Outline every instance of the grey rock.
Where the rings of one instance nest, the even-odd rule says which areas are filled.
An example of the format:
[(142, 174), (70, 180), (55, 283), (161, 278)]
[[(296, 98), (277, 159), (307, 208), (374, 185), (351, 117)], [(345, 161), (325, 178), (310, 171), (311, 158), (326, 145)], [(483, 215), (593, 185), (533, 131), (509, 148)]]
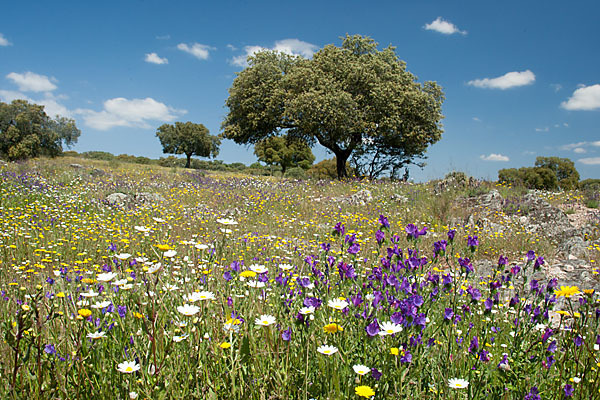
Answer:
[(126, 194), (117, 192), (118, 193), (113, 193), (107, 196), (106, 200), (108, 204), (123, 207), (130, 204), (132, 201), (132, 197)]
[(84, 168), (81, 164), (74, 163), (70, 164), (70, 166), (71, 168), (80, 169)]
[(350, 202), (351, 204), (360, 205), (364, 205), (369, 203), (373, 201), (373, 199), (371, 191), (367, 189), (364, 189), (354, 194), (350, 197)]
[(148, 204), (164, 202), (165, 198), (161, 195), (156, 193), (142, 192), (140, 193), (136, 193), (134, 196), (134, 200), (135, 202), (143, 205)]

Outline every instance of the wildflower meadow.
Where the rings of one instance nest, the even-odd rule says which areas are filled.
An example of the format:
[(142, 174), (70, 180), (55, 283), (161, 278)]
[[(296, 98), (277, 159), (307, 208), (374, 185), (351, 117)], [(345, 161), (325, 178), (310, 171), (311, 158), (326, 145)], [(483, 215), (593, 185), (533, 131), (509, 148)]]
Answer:
[[(518, 219), (506, 219), (504, 234), (450, 222), (463, 209), (425, 184), (355, 181), (306, 181), (236, 175), (205, 175), (192, 171), (86, 160), (81, 168), (70, 167), (68, 158), (32, 160), (0, 166), (0, 315), (2, 339), (0, 343), (0, 394), (1, 398), (238, 399), (596, 399), (600, 398), (600, 299), (594, 288), (567, 285), (544, 274), (554, 244), (541, 233), (527, 233), (518, 224)], [(108, 194), (159, 193), (161, 201), (115, 206), (106, 200)], [(373, 192), (374, 201), (361, 205), (335, 201), (364, 189)], [(576, 193), (548, 194), (554, 202), (572, 200)], [(477, 269), (477, 260), (492, 260), (492, 269), (483, 273)], [(590, 249), (594, 276), (598, 278), (597, 247)], [(516, 189), (488, 182), (506, 195)], [(391, 200), (395, 194), (407, 198), (403, 203)]]

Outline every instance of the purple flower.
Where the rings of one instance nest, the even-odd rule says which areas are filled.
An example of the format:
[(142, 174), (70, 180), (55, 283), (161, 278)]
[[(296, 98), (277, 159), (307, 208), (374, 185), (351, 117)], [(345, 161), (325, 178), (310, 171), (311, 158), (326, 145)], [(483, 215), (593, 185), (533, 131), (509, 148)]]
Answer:
[(117, 248), (115, 244), (113, 243), (111, 243), (108, 248), (109, 252), (110, 251), (116, 252), (117, 250)]
[(381, 378), (382, 374), (380, 371), (375, 368), (372, 368), (371, 371), (371, 375), (374, 379), (378, 381)]
[(534, 264), (534, 270), (539, 270), (544, 263), (544, 258), (540, 256), (540, 257), (537, 258)]
[(449, 242), (453, 242), (456, 232), (456, 230), (454, 229), (450, 229), (447, 234), (448, 240)]
[(55, 355), (57, 352), (54, 345), (52, 344), (47, 344), (46, 346), (45, 344), (44, 352), (50, 355)]
[(335, 225), (334, 230), (334, 234), (344, 235), (345, 233), (345, 226), (340, 222), (339, 222)]
[(351, 254), (356, 255), (360, 250), (360, 246), (358, 243), (354, 242), (348, 249), (347, 252)]
[(547, 286), (547, 291), (550, 293), (552, 293), (554, 289), (558, 286), (558, 282), (557, 278), (552, 278), (549, 282)]
[(475, 249), (475, 247), (479, 245), (479, 241), (477, 236), (472, 236), (474, 237), (468, 236), (467, 243), (467, 244), (471, 249), (473, 252)]
[(124, 305), (120, 306), (118, 306), (117, 309), (118, 314), (121, 318), (125, 318), (125, 317), (127, 313), (127, 307)]
[(542, 342), (545, 343), (553, 334), (553, 330), (550, 328), (546, 328), (546, 329), (543, 335), (542, 336)]
[(578, 347), (579, 347), (583, 344), (583, 340), (581, 336), (577, 335), (574, 339), (574, 344)]
[(557, 342), (558, 341), (554, 340), (548, 345), (547, 350), (547, 352), (554, 353), (556, 352), (557, 346)]
[(479, 349), (479, 343), (478, 338), (477, 336), (473, 336), (472, 341), (471, 339), (470, 345), (468, 349), (469, 353), (471, 353)]
[(322, 305), (322, 301), (318, 298), (314, 297), (308, 297), (304, 299), (303, 303), (305, 307), (311, 307), (311, 306), (317, 309)]
[(412, 354), (407, 350), (405, 350), (403, 355), (401, 356), (400, 361), (402, 363), (411, 363), (412, 361)]
[(379, 221), (381, 225), (382, 228), (390, 228), (390, 225), (388, 220), (385, 216), (381, 215), (379, 217)]
[(321, 243), (321, 247), (326, 253), (330, 251), (331, 247), (332, 246), (328, 243)]
[(539, 396), (539, 392), (538, 388), (534, 386), (535, 387), (532, 387), (530, 391), (524, 398), (524, 400), (541, 400), (541, 397)]
[(230, 271), (226, 271), (223, 273), (223, 277), (227, 282), (233, 279)]
[(458, 261), (460, 266), (464, 268), (467, 275), (475, 270), (469, 258), (467, 257), (464, 258), (459, 258), (459, 260)]
[(447, 320), (451, 320), (453, 317), (454, 316), (454, 312), (452, 308), (446, 308), (444, 314), (444, 319)]
[(379, 245), (381, 245), (385, 239), (385, 234), (383, 231), (379, 230), (378, 230), (375, 235), (376, 240)]
[(440, 254), (442, 254), (446, 251), (447, 243), (445, 240), (441, 240), (441, 241), (434, 242), (434, 253), (436, 256)]
[(574, 391), (574, 389), (572, 385), (568, 384), (566, 384), (564, 388), (564, 392), (566, 397), (570, 397), (573, 395)]
[(377, 320), (376, 318), (373, 322), (368, 325), (367, 324), (366, 330), (367, 334), (372, 337), (378, 335), (378, 334), (380, 330), (379, 325)]
[(420, 236), (426, 235), (427, 227), (425, 227), (420, 230), (413, 224), (409, 224), (405, 227), (405, 231), (407, 234), (409, 239), (416, 239)]
[(484, 303), (485, 307), (485, 311), (487, 312), (491, 312), (493, 306), (493, 302), (491, 298), (487, 298)]
[(503, 266), (507, 265), (508, 261), (508, 258), (502, 255), (500, 255), (498, 262), (498, 266)]
[(531, 250), (527, 252), (526, 257), (528, 262), (530, 262), (534, 261), (535, 257), (535, 252), (532, 250)]
[(291, 339), (291, 328), (288, 328), (282, 332), (281, 336), (284, 341), (290, 341)]
[(444, 286), (450, 286), (452, 283), (452, 278), (449, 274), (442, 276), (442, 282)]

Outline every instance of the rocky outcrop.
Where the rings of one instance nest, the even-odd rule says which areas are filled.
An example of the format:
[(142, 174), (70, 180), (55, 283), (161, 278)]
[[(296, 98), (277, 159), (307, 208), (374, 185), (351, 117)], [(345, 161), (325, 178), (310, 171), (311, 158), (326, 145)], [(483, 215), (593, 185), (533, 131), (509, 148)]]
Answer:
[(165, 198), (161, 195), (156, 193), (143, 192), (130, 195), (123, 193), (117, 192), (111, 194), (107, 196), (105, 201), (108, 205), (115, 206), (121, 208), (129, 208), (154, 204), (164, 202)]

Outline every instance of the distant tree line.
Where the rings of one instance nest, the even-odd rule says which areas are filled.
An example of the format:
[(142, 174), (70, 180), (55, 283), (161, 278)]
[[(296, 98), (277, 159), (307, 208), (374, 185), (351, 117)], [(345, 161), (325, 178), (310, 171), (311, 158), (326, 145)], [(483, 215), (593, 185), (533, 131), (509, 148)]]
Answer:
[(499, 170), (498, 175), (498, 181), (509, 183), (515, 186), (521, 186), (532, 189), (554, 190), (558, 189), (567, 190), (578, 188), (580, 176), (574, 165), (573, 161), (567, 158), (551, 157), (537, 157), (534, 167), (527, 167), (504, 169)]

